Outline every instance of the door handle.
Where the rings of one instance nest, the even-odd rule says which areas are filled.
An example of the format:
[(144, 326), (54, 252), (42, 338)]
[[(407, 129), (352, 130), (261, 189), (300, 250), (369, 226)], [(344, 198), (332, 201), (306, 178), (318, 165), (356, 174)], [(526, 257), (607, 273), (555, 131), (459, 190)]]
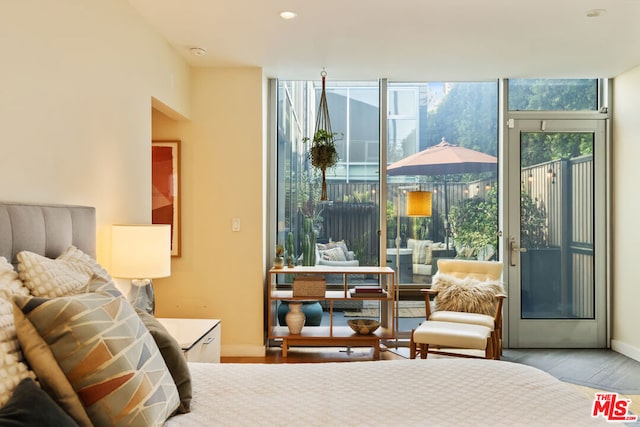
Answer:
[(511, 266), (515, 266), (517, 265), (517, 261), (519, 258), (519, 253), (522, 252), (526, 252), (527, 250), (528, 249), (519, 247), (515, 240), (515, 236), (512, 236), (510, 240), (509, 247), (510, 245), (510, 264)]

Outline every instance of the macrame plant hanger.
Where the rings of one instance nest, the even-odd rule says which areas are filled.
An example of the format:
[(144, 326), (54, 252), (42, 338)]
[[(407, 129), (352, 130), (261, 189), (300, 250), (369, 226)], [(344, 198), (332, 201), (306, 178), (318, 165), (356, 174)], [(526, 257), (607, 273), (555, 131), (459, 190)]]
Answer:
[[(335, 149), (329, 114), (326, 96), (326, 78), (327, 74), (324, 68), (321, 73), (322, 81), (322, 88), (316, 121), (314, 137), (324, 133), (327, 139), (322, 143), (327, 146), (324, 151), (329, 152), (329, 157), (322, 156), (323, 159), (328, 159), (329, 163), (323, 160), (319, 165), (313, 165), (320, 168), (322, 172), (322, 188), (321, 199), (322, 201), (327, 200), (326, 173), (326, 168), (334, 165), (337, 159), (337, 153), (335, 153)], [(314, 139), (314, 145), (317, 143)]]

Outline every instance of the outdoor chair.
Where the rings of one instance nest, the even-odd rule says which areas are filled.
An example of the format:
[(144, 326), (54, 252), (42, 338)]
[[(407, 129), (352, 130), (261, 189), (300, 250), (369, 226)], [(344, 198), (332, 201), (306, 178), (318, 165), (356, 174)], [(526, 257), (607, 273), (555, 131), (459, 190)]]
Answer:
[(451, 259), (439, 259), (438, 264), (438, 272), (434, 277), (431, 289), (423, 289), (425, 296), (425, 322), (412, 331), (410, 343), (410, 357), (415, 358), (419, 353), (421, 358), (426, 358), (428, 352), (459, 356), (476, 357), (468, 354), (441, 350), (445, 348), (483, 350), (483, 358), (499, 359), (502, 352), (502, 305), (506, 296), (501, 282), (502, 266), (501, 262)]

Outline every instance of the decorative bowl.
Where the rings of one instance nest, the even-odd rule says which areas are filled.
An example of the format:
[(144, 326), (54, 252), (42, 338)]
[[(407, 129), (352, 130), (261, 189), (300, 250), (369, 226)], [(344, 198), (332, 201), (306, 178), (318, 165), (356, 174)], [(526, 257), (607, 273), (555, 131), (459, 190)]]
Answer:
[(346, 321), (350, 327), (359, 335), (367, 335), (372, 334), (377, 330), (380, 325), (380, 321), (373, 319), (350, 319)]

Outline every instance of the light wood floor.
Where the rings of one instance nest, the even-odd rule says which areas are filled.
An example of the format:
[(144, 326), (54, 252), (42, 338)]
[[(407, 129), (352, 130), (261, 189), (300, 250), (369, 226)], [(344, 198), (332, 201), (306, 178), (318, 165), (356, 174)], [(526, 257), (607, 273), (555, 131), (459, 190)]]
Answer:
[[(282, 357), (280, 348), (270, 348), (264, 357), (221, 357), (221, 363), (310, 363), (333, 362), (339, 362), (362, 361), (373, 360), (373, 350), (365, 347), (361, 348), (353, 348), (349, 349), (340, 347), (332, 348), (294, 347), (289, 350), (287, 358)], [(382, 349), (381, 354), (381, 359), (385, 360), (398, 359), (403, 359), (404, 357)]]

